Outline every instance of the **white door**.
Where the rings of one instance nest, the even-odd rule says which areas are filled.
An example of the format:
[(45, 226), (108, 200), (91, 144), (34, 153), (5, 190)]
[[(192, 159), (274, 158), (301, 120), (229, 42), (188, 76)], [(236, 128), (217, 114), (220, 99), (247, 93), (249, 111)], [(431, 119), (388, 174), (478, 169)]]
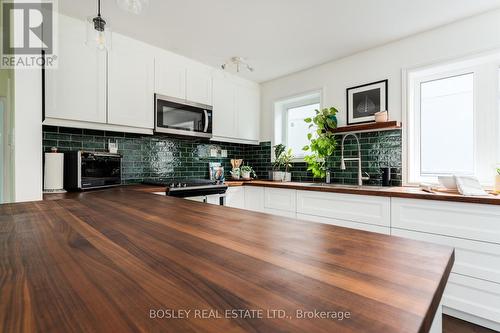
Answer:
[(237, 118), (238, 138), (246, 140), (257, 141), (259, 140), (260, 104), (260, 92), (258, 87), (244, 84), (239, 84), (237, 91)]
[(121, 35), (113, 33), (112, 47), (109, 52), (108, 67), (108, 123), (118, 125), (152, 129), (154, 124), (154, 57), (150, 48), (145, 44)]
[(236, 109), (236, 86), (232, 80), (222, 73), (218, 73), (214, 78), (213, 85), (213, 133), (214, 137), (233, 138), (237, 138)]
[(212, 70), (210, 67), (199, 64), (194, 63), (190, 63), (187, 68), (186, 89), (186, 99), (189, 101), (203, 104), (208, 105), (212, 105)]
[(186, 99), (186, 72), (187, 70), (185, 61), (180, 57), (167, 52), (160, 52), (155, 58), (155, 92), (162, 95), (182, 99)]
[(58, 54), (58, 68), (46, 70), (46, 89), (45, 93), (46, 99), (46, 117), (51, 118), (102, 123), (106, 123), (106, 51), (100, 51), (94, 46), (86, 46), (86, 27), (83, 21), (60, 15), (58, 33), (59, 43)]

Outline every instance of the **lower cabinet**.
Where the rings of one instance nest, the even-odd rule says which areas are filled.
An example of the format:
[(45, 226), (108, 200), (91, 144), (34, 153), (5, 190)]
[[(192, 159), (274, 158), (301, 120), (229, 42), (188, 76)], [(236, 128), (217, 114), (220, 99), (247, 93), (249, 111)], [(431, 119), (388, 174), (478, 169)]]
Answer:
[(355, 229), (379, 233), (383, 234), (390, 235), (390, 228), (376, 225), (355, 222), (337, 219), (331, 218), (321, 217), (312, 215), (308, 215), (297, 213), (297, 219), (326, 224)]
[(391, 235), (398, 236), (450, 246), (455, 248), (455, 262), (443, 298), (443, 309), (444, 313), (500, 331), (500, 206), (423, 200), (392, 198), (391, 203)]
[(245, 206), (244, 204), (245, 209), (253, 211), (263, 212), (264, 210), (264, 188), (262, 187), (248, 186), (244, 186), (245, 198)]
[(226, 206), (236, 208), (244, 209), (245, 207), (245, 187), (241, 186), (238, 186), (234, 187), (229, 187), (227, 191), (226, 192)]

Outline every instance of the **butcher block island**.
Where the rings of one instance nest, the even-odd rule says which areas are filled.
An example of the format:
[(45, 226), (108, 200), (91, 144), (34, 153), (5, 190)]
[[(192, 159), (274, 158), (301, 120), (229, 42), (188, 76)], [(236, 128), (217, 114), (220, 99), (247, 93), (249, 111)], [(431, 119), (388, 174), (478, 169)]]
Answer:
[(455, 257), (452, 248), (362, 231), (315, 223), (151, 194), (141, 188), (132, 186), (68, 196), (57, 200), (0, 205), (0, 331), (5, 332), (152, 332), (421, 332), (440, 331), (440, 302)]

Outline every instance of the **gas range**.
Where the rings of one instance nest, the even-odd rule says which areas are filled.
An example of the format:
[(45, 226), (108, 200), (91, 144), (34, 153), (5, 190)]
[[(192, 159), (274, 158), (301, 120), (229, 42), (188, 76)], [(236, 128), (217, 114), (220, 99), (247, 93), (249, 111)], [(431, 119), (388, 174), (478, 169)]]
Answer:
[(199, 197), (211, 195), (223, 195), (226, 191), (228, 187), (226, 184), (216, 181), (204, 179), (184, 179), (180, 180), (172, 179), (147, 179), (142, 182), (147, 185), (165, 186), (165, 195), (185, 198), (192, 197)]

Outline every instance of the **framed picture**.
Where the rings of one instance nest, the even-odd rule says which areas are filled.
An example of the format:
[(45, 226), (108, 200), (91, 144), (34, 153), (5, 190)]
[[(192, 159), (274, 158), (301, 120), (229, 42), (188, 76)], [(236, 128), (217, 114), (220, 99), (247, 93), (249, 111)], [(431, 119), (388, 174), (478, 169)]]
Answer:
[(374, 113), (387, 110), (388, 98), (388, 80), (383, 80), (346, 89), (347, 101), (347, 125), (374, 122), (375, 118)]

